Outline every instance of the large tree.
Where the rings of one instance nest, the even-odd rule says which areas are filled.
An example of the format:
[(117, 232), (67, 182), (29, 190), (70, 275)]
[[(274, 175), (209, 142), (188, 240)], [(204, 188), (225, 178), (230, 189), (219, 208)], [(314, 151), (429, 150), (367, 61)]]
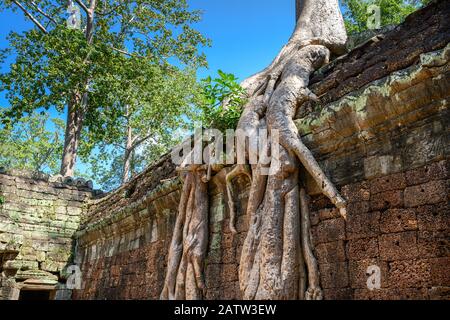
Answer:
[[(329, 61), (331, 55), (344, 53), (347, 38), (344, 21), (339, 8), (338, 0), (305, 0), (300, 2), (297, 24), (293, 34), (271, 65), (259, 73), (245, 80), (242, 84), (249, 98), (237, 127), (251, 137), (262, 128), (272, 133), (270, 141), (264, 144), (264, 155), (272, 155), (271, 164), (260, 162), (256, 166), (236, 165), (226, 178), (228, 188), (232, 179), (238, 175), (245, 174), (251, 179), (251, 185), (247, 210), (249, 229), (242, 249), (239, 270), (239, 280), (243, 299), (294, 299), (299, 298), (322, 299), (317, 266), (310, 240), (310, 230), (308, 198), (304, 189), (299, 183), (301, 178), (299, 172), (300, 165), (304, 167), (315, 180), (322, 191), (340, 210), (344, 218), (346, 203), (330, 180), (324, 173), (308, 148), (302, 143), (293, 120), (297, 110), (305, 101), (318, 99), (308, 88), (310, 74)], [(201, 299), (204, 291), (203, 266), (208, 240), (208, 182), (213, 171), (220, 168), (208, 162), (204, 165), (192, 163), (195, 147), (192, 152), (185, 155), (184, 160), (178, 169), (184, 181), (180, 204), (168, 257), (168, 267), (165, 284), (161, 295), (162, 299)], [(230, 198), (231, 218), (230, 230), (235, 231), (234, 222), (233, 198)], [(245, 142), (246, 158), (252, 158), (253, 149)], [(269, 175), (265, 172), (268, 166), (274, 169)]]
[(198, 53), (198, 46), (207, 44), (207, 40), (190, 26), (201, 18), (199, 12), (189, 10), (186, 0), (117, 1), (109, 0), (77, 0), (73, 1), (59, 0), (6, 0), (0, 5), (0, 9), (10, 9), (21, 12), (34, 24), (34, 28), (21, 34), (12, 32), (9, 37), (11, 46), (10, 51), (16, 54), (16, 59), (9, 71), (1, 76), (1, 90), (6, 90), (12, 108), (5, 116), (11, 119), (18, 119), (25, 113), (40, 108), (48, 109), (54, 107), (59, 111), (66, 110), (67, 116), (64, 147), (60, 173), (64, 176), (73, 176), (80, 140), (83, 130), (89, 130), (92, 134), (99, 133), (101, 137), (105, 128), (98, 115), (102, 113), (112, 120), (119, 119), (123, 110), (108, 102), (112, 101), (106, 97), (116, 94), (110, 89), (116, 87), (124, 57), (138, 58), (145, 66), (149, 61), (163, 63), (174, 58), (181, 63), (197, 66), (205, 63), (204, 56)]

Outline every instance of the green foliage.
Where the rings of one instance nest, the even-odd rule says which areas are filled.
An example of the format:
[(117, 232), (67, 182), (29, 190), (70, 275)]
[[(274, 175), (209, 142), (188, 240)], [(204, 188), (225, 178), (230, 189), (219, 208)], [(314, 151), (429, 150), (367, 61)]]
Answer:
[[(104, 190), (110, 190), (120, 185), (122, 176), (124, 160), (127, 142), (127, 129), (131, 129), (133, 144), (133, 151), (131, 155), (131, 168), (132, 174), (138, 172), (154, 161), (158, 160), (161, 155), (169, 151), (171, 147), (180, 142), (181, 133), (190, 129), (190, 121), (195, 115), (193, 105), (198, 98), (200, 90), (193, 70), (181, 70), (167, 65), (147, 64), (143, 70), (141, 63), (134, 66), (123, 66), (129, 73), (124, 74), (124, 78), (119, 81), (121, 85), (114, 89), (119, 95), (110, 98), (115, 101), (117, 110), (121, 110), (122, 116), (117, 120), (111, 121), (106, 110), (99, 112), (98, 117), (105, 117), (100, 121), (105, 125), (104, 135), (101, 143), (96, 142), (95, 136), (88, 132), (84, 135), (80, 153), (84, 162), (88, 164), (93, 179), (99, 183)], [(133, 63), (132, 58), (126, 63)]]
[[(169, 68), (169, 62), (194, 70), (207, 64), (204, 54), (198, 51), (200, 47), (209, 45), (209, 41), (191, 26), (201, 19), (201, 12), (189, 10), (187, 0), (125, 0), (121, 1), (105, 0), (98, 0), (95, 15), (93, 38), (90, 42), (84, 31), (87, 27), (86, 22), (86, 13), (81, 9), (83, 18), (81, 30), (66, 28), (67, 16), (67, 0), (37, 0), (21, 2), (32, 15), (49, 31), (45, 33), (36, 26), (32, 29), (22, 33), (11, 32), (8, 38), (10, 47), (0, 53), (0, 61), (5, 55), (16, 56), (7, 73), (0, 74), (0, 91), (4, 91), (11, 107), (1, 115), (3, 123), (20, 121), (23, 115), (42, 108), (47, 110), (54, 108), (62, 113), (70, 100), (75, 101), (79, 108), (83, 108), (83, 134), (87, 139), (82, 154), (90, 153), (95, 147), (111, 143), (108, 139), (118, 141), (118, 136), (123, 133), (124, 107), (129, 104), (133, 109), (130, 114), (135, 115), (132, 126), (142, 128), (155, 126), (146, 122), (152, 114), (166, 113), (172, 115), (171, 110), (165, 109), (163, 113), (160, 105), (156, 109), (148, 102), (155, 98), (166, 99), (168, 95), (154, 95), (158, 82), (161, 74), (154, 76), (155, 70), (159, 68)], [(22, 13), (13, 1), (2, 1), (0, 5), (0, 9), (10, 9)], [(80, 102), (84, 96), (88, 97), (87, 104), (82, 106)], [(149, 99), (148, 86), (153, 86), (151, 91), (154, 96)], [(37, 7), (48, 14), (51, 19), (40, 13)], [(148, 106), (145, 110), (137, 111), (144, 105)], [(153, 121), (160, 121), (159, 117)]]
[(0, 205), (3, 205), (5, 202), (5, 200), (3, 196), (0, 196)]
[(235, 129), (242, 113), (243, 107), (246, 102), (246, 92), (237, 81), (238, 80), (234, 75), (218, 70), (218, 77), (214, 79), (208, 77), (202, 81), (203, 93), (203, 98), (199, 105), (201, 111), (199, 119), (202, 123), (204, 128), (213, 128), (224, 132), (228, 129)]
[[(54, 174), (58, 172), (62, 151), (62, 142), (64, 131), (64, 125), (62, 119), (49, 119), (49, 115), (45, 112), (39, 113), (35, 112), (19, 119), (13, 125), (11, 122), (0, 125), (0, 166), (8, 168), (31, 170)], [(0, 114), (10, 111), (6, 109), (0, 109)]]
[(341, 0), (344, 7), (344, 15), (347, 31), (351, 34), (358, 33), (367, 30), (367, 22), (373, 13), (367, 10), (370, 5), (376, 5), (380, 7), (381, 18), (380, 25), (382, 26), (399, 24), (403, 21), (405, 17), (424, 5), (428, 4), (432, 0)]

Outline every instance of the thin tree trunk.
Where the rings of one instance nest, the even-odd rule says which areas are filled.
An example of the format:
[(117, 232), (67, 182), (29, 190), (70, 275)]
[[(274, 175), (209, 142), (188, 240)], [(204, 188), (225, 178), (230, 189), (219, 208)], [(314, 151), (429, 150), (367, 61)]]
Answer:
[(76, 161), (79, 142), (81, 134), (84, 112), (83, 107), (84, 101), (82, 102), (75, 97), (69, 101), (67, 118), (64, 144), (62, 160), (60, 174), (64, 177), (70, 176), (74, 176), (74, 169)]
[(124, 160), (123, 170), (122, 183), (124, 183), (128, 182), (130, 178), (131, 162), (131, 158), (133, 147), (132, 129), (128, 124), (127, 129), (127, 136), (125, 149)]

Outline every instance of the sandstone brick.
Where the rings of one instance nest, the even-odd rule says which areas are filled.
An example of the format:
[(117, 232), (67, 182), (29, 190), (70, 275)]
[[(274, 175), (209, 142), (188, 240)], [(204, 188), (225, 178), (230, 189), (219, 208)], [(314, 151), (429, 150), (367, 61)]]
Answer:
[(417, 233), (414, 231), (410, 231), (406, 232), (389, 234), (384, 234), (379, 237), (379, 244), (380, 256), (382, 260), (386, 260), (391, 261), (396, 260), (416, 258), (418, 256), (417, 237)]
[(431, 180), (440, 180), (448, 178), (449, 174), (448, 173), (448, 167), (447, 160), (441, 160), (443, 161), (436, 162), (426, 166), (412, 170), (410, 170), (405, 173), (407, 185), (409, 186), (421, 184), (428, 182)]
[(238, 281), (238, 265), (236, 264), (223, 264), (222, 267), (222, 278), (224, 282), (234, 281)]
[(447, 182), (443, 180), (436, 181), (431, 181), (427, 183), (420, 185), (416, 186), (412, 186), (405, 189), (404, 194), (405, 207), (415, 207), (430, 204), (435, 204), (441, 202), (447, 201), (448, 191)]
[(354, 202), (367, 201), (370, 199), (370, 188), (368, 183), (364, 181), (364, 182), (353, 184), (347, 185), (342, 188), (341, 192), (342, 196), (346, 199), (348, 203)]
[(411, 209), (391, 209), (387, 210), (381, 214), (380, 224), (380, 228), (381, 232), (386, 233), (392, 233), (405, 231), (416, 230), (418, 226), (415, 211)]
[(424, 206), (418, 207), (416, 210), (419, 230), (437, 231), (442, 230), (450, 230), (450, 207), (448, 203), (440, 203), (442, 204)]
[(380, 289), (371, 291), (368, 289), (356, 289), (354, 295), (354, 300), (427, 300), (429, 296), (427, 290), (424, 288), (384, 288)]
[(316, 227), (316, 231), (315, 233), (316, 237), (313, 237), (316, 243), (324, 243), (336, 241), (345, 239), (345, 223), (343, 219), (339, 218), (340, 219), (334, 219), (323, 221)]
[(316, 257), (319, 263), (327, 263), (342, 262), (346, 260), (344, 241), (336, 241), (327, 243), (323, 243), (319, 244), (315, 247), (316, 253)]
[(347, 207), (347, 216), (352, 216), (360, 214), (369, 212), (370, 208), (370, 204), (369, 201), (362, 201), (360, 202), (353, 202), (348, 204)]
[(431, 285), (432, 277), (432, 272), (430, 260), (424, 259), (418, 260), (410, 260), (394, 261), (389, 263), (389, 270), (388, 275), (389, 287), (394, 288), (409, 288), (413, 287), (418, 288), (427, 287)]
[(397, 190), (389, 191), (383, 192), (373, 195), (370, 201), (370, 209), (374, 211), (392, 208), (398, 208), (403, 207), (404, 203), (403, 196), (403, 191)]
[(353, 298), (353, 289), (349, 288), (334, 288), (330, 289), (323, 289), (323, 295), (324, 300), (352, 300)]
[(381, 287), (383, 288), (388, 286), (388, 281), (387, 274), (388, 270), (386, 262), (377, 258), (375, 259), (353, 260), (349, 260), (349, 274), (350, 286), (353, 288), (367, 288), (367, 283), (368, 279), (371, 274), (368, 273), (368, 268), (375, 266), (379, 267), (381, 272), (380, 277)]
[(431, 267), (431, 282), (432, 286), (450, 286), (450, 257), (439, 257), (441, 258), (437, 258), (429, 259), (429, 260)]
[(348, 215), (346, 226), (347, 235), (347, 239), (355, 239), (362, 238), (375, 237), (380, 234), (380, 212), (367, 212), (367, 213)]
[(443, 231), (418, 231), (418, 253), (420, 258), (435, 257), (439, 257), (450, 256), (450, 230)]
[(353, 260), (359, 260), (377, 257), (379, 255), (378, 244), (378, 238), (366, 238), (356, 239), (348, 241), (347, 246), (347, 253), (348, 259)]
[(218, 281), (221, 277), (221, 272), (222, 272), (220, 264), (208, 264), (205, 269), (205, 279), (206, 283), (205, 283), (208, 288), (217, 288), (220, 286), (220, 282)]
[(390, 175), (371, 180), (370, 183), (370, 191), (372, 195), (378, 193), (386, 191), (397, 190), (401, 190), (405, 188), (406, 186), (406, 181), (405, 177), (403, 173), (398, 173)]
[(348, 271), (348, 267), (346, 262), (336, 262), (338, 263), (326, 264), (319, 264), (320, 273), (321, 285), (323, 289), (336, 288), (343, 288), (349, 286)]
[(236, 247), (232, 247), (234, 248), (231, 248), (223, 250), (222, 255), (222, 262), (226, 264), (231, 264), (239, 262), (236, 258)]

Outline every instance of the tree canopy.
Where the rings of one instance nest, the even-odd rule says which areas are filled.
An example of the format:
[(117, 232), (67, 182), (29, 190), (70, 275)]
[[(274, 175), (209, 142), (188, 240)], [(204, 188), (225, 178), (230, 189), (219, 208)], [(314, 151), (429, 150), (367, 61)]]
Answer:
[[(5, 92), (11, 106), (3, 115), (3, 119), (16, 121), (24, 115), (38, 109), (48, 110), (54, 108), (61, 113), (67, 108), (69, 113), (64, 153), (71, 151), (75, 159), (81, 134), (88, 134), (91, 142), (99, 142), (119, 124), (123, 115), (123, 90), (124, 80), (140, 70), (147, 71), (155, 66), (163, 68), (173, 65), (183, 68), (195, 69), (206, 64), (205, 56), (200, 52), (200, 48), (209, 44), (208, 40), (191, 26), (201, 19), (200, 12), (190, 10), (186, 0), (153, 0), (149, 1), (135, 0), (114, 1), (110, 0), (69, 1), (63, 0), (50, 0), (22, 1), (8, 0), (1, 3), (0, 10), (8, 8), (18, 12), (23, 12), (34, 24), (34, 28), (22, 33), (11, 32), (8, 37), (10, 45), (2, 54), (14, 56), (15, 60), (8, 71), (0, 75), (0, 90)], [(69, 18), (74, 19), (68, 12), (68, 3), (80, 11), (78, 27)], [(134, 100), (142, 98), (134, 96)]]
[(361, 32), (368, 29), (368, 21), (374, 14), (370, 7), (372, 4), (380, 8), (380, 26), (393, 25), (401, 23), (405, 17), (415, 11), (422, 6), (427, 4), (432, 0), (341, 0), (345, 10), (344, 15), (347, 30), (350, 34)]

